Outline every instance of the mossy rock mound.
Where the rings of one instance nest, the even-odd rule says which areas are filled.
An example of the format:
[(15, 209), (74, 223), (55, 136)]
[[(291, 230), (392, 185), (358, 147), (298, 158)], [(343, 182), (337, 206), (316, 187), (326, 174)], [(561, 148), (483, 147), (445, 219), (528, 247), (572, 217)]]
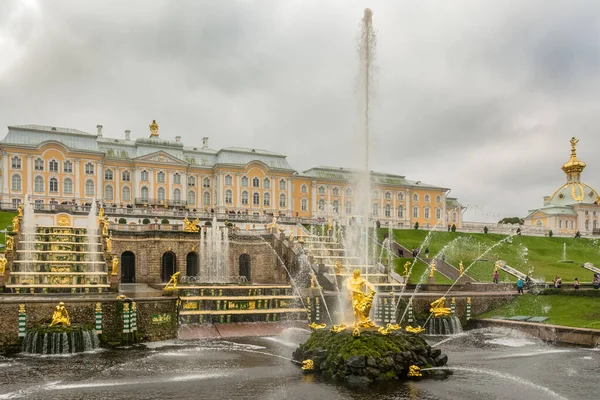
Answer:
[[(440, 349), (433, 349), (418, 335), (394, 331), (388, 335), (383, 335), (375, 330), (361, 330), (360, 336), (354, 337), (350, 329), (335, 334), (328, 329), (314, 331), (306, 343), (300, 345), (293, 353), (293, 359), (300, 363), (309, 359), (313, 361), (313, 370), (308, 372), (319, 373), (331, 379), (343, 381), (353, 384), (363, 385), (378, 381), (410, 379), (407, 375), (410, 366), (415, 365), (421, 368), (441, 367), (447, 363), (447, 356), (441, 353)], [(432, 376), (438, 377), (447, 375), (444, 370), (422, 371), (423, 377)]]

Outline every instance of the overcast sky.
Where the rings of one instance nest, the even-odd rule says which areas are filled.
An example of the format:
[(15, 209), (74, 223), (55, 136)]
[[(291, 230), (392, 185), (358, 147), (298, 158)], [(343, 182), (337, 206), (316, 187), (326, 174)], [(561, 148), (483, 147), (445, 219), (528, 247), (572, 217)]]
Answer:
[(181, 135), (186, 145), (200, 144), (202, 136), (209, 136), (212, 148), (235, 146), (262, 148), (286, 154), (291, 165), (298, 171), (321, 165), (358, 167), (363, 150), (356, 121), (357, 37), (364, 7), (371, 7), (378, 36), (376, 102), (373, 114), (372, 168), (452, 189), (451, 195), (470, 208), (465, 217), (472, 221), (495, 220), (505, 216), (524, 216), (566, 180), (560, 166), (569, 159), (569, 137), (580, 137), (578, 156), (588, 164), (582, 180), (600, 190), (600, 159), (594, 158), (600, 143), (600, 1), (504, 0), (321, 1), (316, 0), (206, 1), (32, 1), (0, 0), (0, 130), (9, 125), (34, 124), (74, 128), (93, 133), (101, 123), (107, 136), (123, 137), (125, 128), (132, 130), (132, 137), (148, 136), (148, 124), (156, 118), (163, 139)]

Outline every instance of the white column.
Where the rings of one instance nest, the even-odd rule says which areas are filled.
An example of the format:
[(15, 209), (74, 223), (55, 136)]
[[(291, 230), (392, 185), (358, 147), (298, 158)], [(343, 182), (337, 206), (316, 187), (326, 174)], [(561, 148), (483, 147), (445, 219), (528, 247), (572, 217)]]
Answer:
[(411, 204), (411, 193), (410, 188), (407, 188), (405, 195), (405, 220), (407, 220), (409, 227), (411, 223), (412, 213), (412, 212), (410, 204)]
[(237, 190), (236, 203), (236, 207), (239, 209), (241, 206), (241, 189), (242, 191), (241, 184), (241, 177), (239, 173), (236, 173), (235, 175)]
[(120, 172), (118, 167), (114, 167), (114, 183), (115, 181), (114, 188), (114, 203), (118, 206), (120, 203), (120, 192), (121, 192), (119, 183), (120, 181)]
[(27, 160), (27, 190), (26, 194), (33, 194), (33, 157), (32, 155), (28, 155), (26, 156)]
[(187, 198), (188, 191), (187, 180), (188, 172), (187, 170), (188, 169), (184, 170), (181, 183), (182, 183), (182, 198), (181, 200), (187, 205), (188, 196)]
[(73, 185), (74, 195), (75, 199), (79, 202), (81, 201), (80, 184), (80, 159), (75, 159), (74, 161), (74, 165), (75, 179)]
[(149, 198), (152, 199), (156, 199), (156, 195), (154, 191), (154, 170), (155, 169), (151, 168), (149, 170)]
[(103, 184), (102, 186), (103, 178), (103, 163), (98, 161), (97, 166), (97, 192), (96, 199), (100, 201), (102, 201), (103, 197)]
[(448, 223), (447, 219), (446, 208), (446, 199), (447, 193), (442, 193), (442, 217), (444, 220), (444, 228), (447, 228)]
[(291, 179), (287, 179), (288, 190), (287, 201), (287, 207), (289, 211), (290, 211), (289, 216), (294, 216), (293, 213), (294, 208), (293, 205), (293, 198), (292, 189), (293, 189), (292, 185), (292, 181)]

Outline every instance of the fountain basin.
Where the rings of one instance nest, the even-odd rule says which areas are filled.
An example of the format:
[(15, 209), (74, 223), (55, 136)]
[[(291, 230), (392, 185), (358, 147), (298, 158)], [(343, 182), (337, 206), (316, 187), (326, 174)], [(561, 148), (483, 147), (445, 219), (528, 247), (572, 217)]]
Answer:
[(95, 330), (90, 327), (84, 326), (71, 326), (67, 327), (61, 326), (43, 326), (34, 328), (28, 330), (22, 344), (22, 352), (29, 354), (41, 354), (48, 355), (69, 354), (83, 352), (93, 350), (99, 347), (99, 340)]
[[(447, 363), (447, 356), (441, 353), (440, 349), (432, 349), (418, 334), (411, 334), (395, 331), (387, 335), (383, 335), (374, 328), (361, 330), (358, 337), (353, 336), (352, 329), (349, 328), (338, 333), (332, 332), (328, 329), (320, 329), (312, 333), (311, 337), (297, 348), (293, 354), (293, 359), (299, 363), (308, 360), (312, 360), (313, 369), (307, 372), (315, 372), (334, 380), (344, 381), (351, 384), (365, 385), (375, 381), (398, 380), (407, 380), (410, 367), (415, 365), (421, 368), (441, 367)], [(423, 371), (423, 376), (429, 376), (427, 371)]]

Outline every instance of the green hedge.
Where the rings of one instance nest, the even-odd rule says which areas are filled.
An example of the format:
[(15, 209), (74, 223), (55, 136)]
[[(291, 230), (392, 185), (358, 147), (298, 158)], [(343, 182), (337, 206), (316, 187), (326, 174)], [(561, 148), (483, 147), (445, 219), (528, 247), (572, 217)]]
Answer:
[(596, 290), (588, 290), (590, 289), (585, 290), (581, 289), (577, 290), (566, 289), (545, 289), (538, 294), (543, 295), (559, 295), (568, 296), (585, 297), (589, 297), (600, 298), (600, 289)]

